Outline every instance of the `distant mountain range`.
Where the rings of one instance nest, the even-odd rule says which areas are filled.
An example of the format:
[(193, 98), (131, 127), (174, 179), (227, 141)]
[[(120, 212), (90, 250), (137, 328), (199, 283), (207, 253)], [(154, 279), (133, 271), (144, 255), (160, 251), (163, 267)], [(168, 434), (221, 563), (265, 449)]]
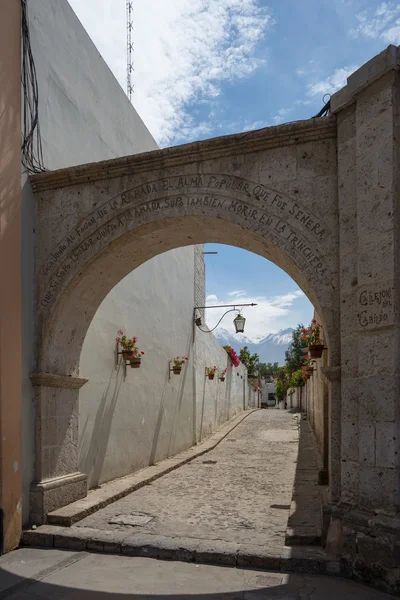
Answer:
[(292, 338), (293, 328), (289, 328), (281, 330), (276, 333), (271, 333), (264, 337), (259, 337), (254, 339), (250, 339), (243, 334), (232, 334), (223, 328), (218, 328), (214, 333), (215, 337), (221, 345), (230, 345), (238, 353), (243, 346), (248, 346), (250, 354), (258, 353), (261, 362), (270, 363), (278, 362), (282, 366), (285, 360), (285, 353)]

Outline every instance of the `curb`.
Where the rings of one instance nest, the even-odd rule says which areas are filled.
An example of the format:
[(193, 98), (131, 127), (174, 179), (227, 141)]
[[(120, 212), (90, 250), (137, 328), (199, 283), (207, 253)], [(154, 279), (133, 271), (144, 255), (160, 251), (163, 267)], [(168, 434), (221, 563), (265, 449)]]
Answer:
[(23, 533), (22, 544), (26, 546), (65, 549), (110, 554), (120, 554), (125, 556), (142, 557), (164, 560), (233, 566), (241, 568), (247, 567), (278, 571), (287, 573), (294, 572), (342, 576), (349, 575), (341, 562), (328, 556), (323, 550), (304, 546), (300, 548), (276, 547), (264, 548), (266, 547), (215, 540), (205, 540), (193, 538), (175, 538), (145, 534), (135, 534), (124, 532), (75, 527), (65, 528), (45, 525), (35, 530), (28, 530)]
[(98, 489), (92, 491), (84, 498), (50, 513), (47, 516), (47, 524), (70, 527), (81, 520), (114, 502), (145, 486), (214, 449), (245, 419), (251, 414), (260, 409), (253, 409), (232, 418), (217, 431), (204, 441), (173, 457), (168, 458), (153, 466), (147, 467), (130, 475), (105, 483)]

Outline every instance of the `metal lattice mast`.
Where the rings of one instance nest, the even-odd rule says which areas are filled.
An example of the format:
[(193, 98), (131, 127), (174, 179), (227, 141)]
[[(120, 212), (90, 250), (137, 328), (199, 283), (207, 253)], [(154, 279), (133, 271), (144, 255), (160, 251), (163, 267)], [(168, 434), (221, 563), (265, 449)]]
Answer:
[(127, 34), (127, 93), (129, 100), (132, 100), (133, 88), (132, 80), (133, 66), (133, 45), (132, 41), (133, 21), (133, 3), (131, 0), (127, 0), (126, 5)]

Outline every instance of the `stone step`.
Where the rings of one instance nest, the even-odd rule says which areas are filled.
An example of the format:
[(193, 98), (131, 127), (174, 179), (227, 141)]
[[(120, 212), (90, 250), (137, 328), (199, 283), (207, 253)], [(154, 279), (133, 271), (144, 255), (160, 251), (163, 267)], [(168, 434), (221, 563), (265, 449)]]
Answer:
[(345, 576), (349, 575), (342, 564), (328, 555), (323, 550), (312, 547), (291, 548), (242, 544), (218, 540), (189, 538), (176, 538), (138, 533), (134, 534), (130, 531), (114, 531), (77, 527), (61, 527), (46, 525), (34, 529), (23, 532), (22, 544), (26, 546), (65, 549), (150, 558), (208, 564), (219, 564), (240, 567), (248, 567), (285, 572), (298, 572), (314, 574), (339, 575)]

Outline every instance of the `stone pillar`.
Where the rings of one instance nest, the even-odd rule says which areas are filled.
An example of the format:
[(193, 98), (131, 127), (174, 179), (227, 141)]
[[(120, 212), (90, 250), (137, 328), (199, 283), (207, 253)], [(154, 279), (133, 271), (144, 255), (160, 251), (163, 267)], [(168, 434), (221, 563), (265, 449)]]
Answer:
[(336, 417), (337, 413), (337, 408), (341, 401), (341, 391), (340, 386), (341, 368), (337, 366), (326, 366), (320, 368), (321, 375), (328, 388), (327, 417), (326, 422), (328, 429), (326, 441), (328, 447), (324, 448), (323, 459), (323, 468), (319, 475), (319, 484), (324, 485), (330, 483), (329, 493), (331, 502), (338, 502), (340, 499), (340, 477), (329, 475), (330, 456), (336, 456), (340, 455), (340, 423)]
[(45, 373), (31, 374), (32, 383), (35, 388), (36, 418), (36, 465), (35, 480), (31, 486), (31, 524), (45, 524), (47, 513), (87, 496), (87, 476), (78, 471), (78, 411), (79, 390), (88, 380), (79, 378)]
[[(393, 590), (400, 590), (400, 581), (395, 573), (396, 553), (395, 544), (400, 524), (400, 358), (399, 354), (400, 296), (399, 263), (400, 230), (399, 199), (399, 76), (400, 54), (398, 48), (391, 46), (351, 76), (346, 87), (332, 97), (331, 108), (338, 118), (338, 176), (340, 239), (341, 333), (342, 344), (341, 361), (342, 416), (341, 421), (341, 500), (333, 514), (330, 543), (352, 565), (353, 569)], [(384, 526), (380, 527), (376, 519), (377, 513), (386, 513)]]

